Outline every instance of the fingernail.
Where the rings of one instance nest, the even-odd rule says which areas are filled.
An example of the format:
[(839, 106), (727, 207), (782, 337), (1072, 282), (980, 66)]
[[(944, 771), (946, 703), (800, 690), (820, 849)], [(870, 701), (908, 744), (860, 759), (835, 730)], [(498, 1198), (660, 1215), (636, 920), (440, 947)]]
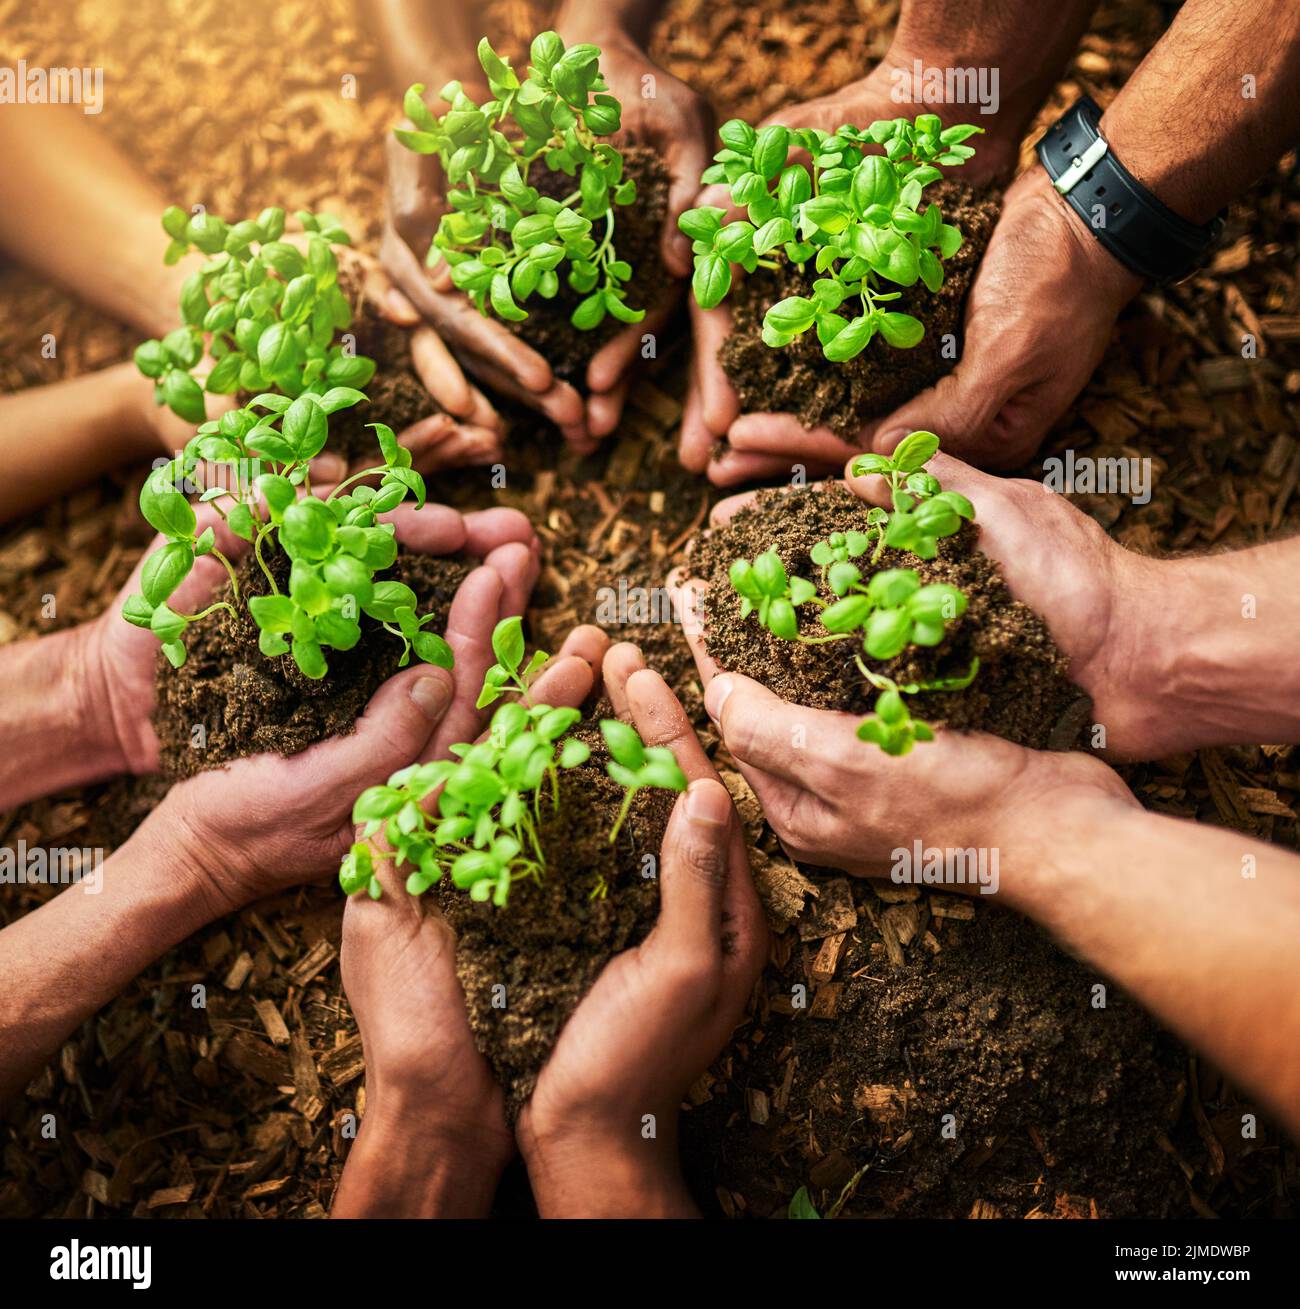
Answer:
[(450, 703), (451, 688), (447, 680), (431, 677), (422, 677), (414, 683), (409, 693), (412, 700), (432, 723), (442, 719)]
[(715, 677), (706, 690), (704, 701), (706, 710), (711, 720), (715, 723), (719, 723), (724, 704), (734, 689), (733, 680), (725, 674)]
[(385, 294), (385, 303), (389, 312), (407, 322), (418, 320), (418, 313), (408, 298), (401, 291), (394, 287), (389, 289)]
[(686, 800), (686, 815), (693, 824), (717, 827), (725, 826), (729, 819), (732, 804), (729, 795), (721, 785), (708, 779), (699, 779), (689, 787)]
[(342, 479), (346, 473), (346, 464), (342, 457), (337, 455), (322, 455), (317, 457), (313, 471), (317, 481), (323, 483), (331, 483)]
[(876, 453), (889, 454), (907, 433), (904, 428), (894, 428), (876, 435), (872, 442), (872, 448)]

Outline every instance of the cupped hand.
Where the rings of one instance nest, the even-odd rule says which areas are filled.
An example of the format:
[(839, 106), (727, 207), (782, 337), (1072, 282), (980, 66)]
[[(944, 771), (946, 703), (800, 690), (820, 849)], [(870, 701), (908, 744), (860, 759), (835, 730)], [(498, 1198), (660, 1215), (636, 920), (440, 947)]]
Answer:
[(693, 1213), (676, 1158), (676, 1114), (682, 1095), (719, 1052), (738, 1023), (767, 955), (767, 931), (748, 868), (742, 830), (731, 802), (671, 690), (630, 644), (612, 647), (604, 661), (605, 688), (619, 716), (633, 722), (645, 743), (670, 748), (691, 785), (675, 806), (663, 842), (660, 861), (661, 908), (658, 922), (643, 943), (611, 960), (566, 1025), (518, 1122), (518, 1137), (543, 1216)]
[(385, 143), (387, 166), (386, 214), (380, 257), (385, 270), (418, 313), (455, 352), (474, 376), (496, 391), (546, 415), (575, 447), (585, 451), (592, 446), (586, 427), (582, 398), (573, 387), (555, 378), (548, 362), (500, 321), (480, 314), (464, 294), (452, 288), (444, 265), (435, 276), (423, 261), (445, 206), (441, 172), (435, 158), (412, 153), (390, 136)]

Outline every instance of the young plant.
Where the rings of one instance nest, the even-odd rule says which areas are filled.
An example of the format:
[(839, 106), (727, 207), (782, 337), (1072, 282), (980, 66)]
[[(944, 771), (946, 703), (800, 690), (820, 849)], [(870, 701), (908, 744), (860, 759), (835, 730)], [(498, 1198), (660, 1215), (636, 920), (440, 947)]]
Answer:
[[(353, 820), (363, 828), (361, 837), (340, 865), (340, 885), (349, 896), (363, 891), (378, 899), (381, 893), (374, 862), (388, 853), (373, 849), (371, 840), (382, 833), (397, 868), (410, 867), (405, 890), (418, 897), (447, 875), (474, 899), (505, 907), (512, 884), (527, 877), (540, 882), (547, 870), (538, 830), (545, 789), (555, 809), (563, 802), (558, 773), (584, 764), (591, 755), (585, 742), (565, 734), (582, 719), (579, 710), (531, 702), (526, 678), (549, 657), (538, 651), (525, 667), (521, 619), (512, 617), (498, 624), (492, 639), (497, 662), (485, 683), (479, 706), (499, 699), (508, 683), (520, 690), (523, 700), (509, 700), (495, 710), (485, 740), (451, 747), (456, 759), (412, 766), (392, 775), (386, 785), (365, 790), (354, 805)], [(613, 843), (638, 790), (648, 786), (684, 791), (687, 781), (668, 750), (645, 747), (633, 727), (607, 719), (599, 725), (613, 757), (606, 767), (610, 777), (627, 791), (609, 839)], [(607, 889), (601, 879), (590, 890), (591, 897), (603, 896)]]
[[(155, 381), (155, 399), (189, 422), (203, 423), (205, 416), (203, 393), (226, 394), (274, 391), (293, 399), (309, 392), (322, 394), (336, 387), (363, 388), (375, 373), (375, 361), (345, 350), (335, 339), (352, 324), (351, 306), (338, 285), (338, 262), (332, 246), (350, 244), (350, 237), (333, 216), (300, 211), (297, 215), (307, 233), (307, 254), (281, 239), (286, 218), (282, 208), (265, 208), (257, 219), (230, 224), (206, 211), (191, 215), (173, 205), (163, 213), (162, 224), (171, 239), (164, 260), (170, 265), (194, 248), (210, 257), (203, 267), (185, 279), (180, 298), (182, 325), (162, 338), (143, 342), (134, 353), (138, 369)], [(193, 371), (206, 352), (215, 362), (202, 385)]]
[[(394, 508), (410, 494), (421, 507), (426, 496), (422, 477), (410, 467), (411, 456), (385, 424), (374, 424), (384, 463), (347, 478), (322, 499), (310, 494), (308, 465), (328, 439), (328, 415), (366, 399), (358, 390), (337, 386), (320, 395), (310, 390), (293, 400), (272, 392), (255, 396), (247, 406), (201, 425), (181, 456), (151, 473), (140, 493), (142, 515), (168, 541), (144, 563), (140, 592), (127, 599), (122, 614), (129, 622), (154, 632), (173, 666), (184, 664), (186, 628), (222, 608), (237, 616), (242, 603), (259, 629), (259, 648), (267, 658), (290, 654), (303, 675), (318, 680), (328, 672), (324, 649), (350, 650), (360, 640), (362, 613), (403, 641), (402, 667), (412, 656), (450, 669), (453, 653), (441, 635), (424, 630), (434, 615), (417, 616), (415, 592), (401, 582), (373, 578), (394, 563), (397, 551), (393, 525), (377, 523), (377, 515)], [(211, 526), (198, 534), (195, 513), (182, 488), (198, 479), (200, 463), (227, 471), (200, 499), (213, 505), (234, 535), (249, 543), (269, 589), (266, 595), (242, 595), (233, 564), (215, 545)], [(230, 593), (194, 615), (175, 611), (167, 602), (192, 569), (195, 558), (210, 553), (225, 567)], [(287, 592), (282, 592), (265, 554), (277, 545), (291, 561)], [(379, 486), (352, 485), (378, 474)]]
[[(784, 347), (814, 327), (826, 359), (841, 363), (856, 357), (877, 334), (894, 348), (914, 348), (925, 332), (917, 317), (885, 307), (918, 281), (936, 293), (944, 281), (943, 263), (962, 246), (961, 230), (944, 222), (940, 206), (931, 199), (922, 206), (925, 188), (943, 177), (942, 167), (962, 165), (975, 151), (963, 142), (983, 129), (965, 124), (943, 129), (938, 116), (924, 113), (915, 119), (876, 120), (863, 130), (846, 124), (833, 133), (771, 125), (758, 131), (741, 120), (730, 120), (719, 130), (723, 146), (701, 181), (729, 184), (732, 203), (746, 209), (747, 218), (726, 222), (727, 209), (711, 206), (685, 211), (678, 224), (692, 240), (695, 255), (692, 291), (701, 308), (716, 308), (731, 289), (734, 264), (748, 273), (793, 264), (802, 270), (811, 259), (817, 276), (810, 296), (788, 296), (767, 309), (761, 338), (769, 347)], [(789, 159), (799, 149), (807, 153), (812, 168)], [(872, 145), (883, 147), (883, 153), (865, 153)]]
[[(625, 324), (639, 322), (645, 313), (626, 304), (626, 285), (634, 271), (614, 250), (615, 206), (632, 204), (636, 197), (636, 181), (623, 177), (624, 159), (614, 146), (598, 139), (619, 130), (621, 107), (599, 71), (600, 48), (586, 43), (567, 48), (557, 33), (548, 31), (532, 40), (528, 73), (523, 79), (483, 38), (477, 52), (492, 95), (478, 106), (455, 80), (442, 87), (438, 97), (452, 107), (437, 117), (423, 101), (424, 86), (416, 83), (405, 93), (404, 110), (416, 130), (396, 129), (397, 140), (417, 153), (438, 155), (447, 181), (450, 212), (444, 215), (427, 255), (430, 267), (445, 259), (453, 281), (483, 313), (518, 322), (529, 316), (522, 306), (534, 293), (547, 300), (558, 294), (560, 274), (582, 298), (569, 319), (578, 330), (595, 329), (608, 314)], [(540, 193), (533, 170), (537, 166), (578, 179), (575, 188), (560, 200)]]
[[(779, 638), (814, 645), (856, 639), (867, 657), (880, 663), (896, 658), (909, 646), (935, 647), (945, 639), (949, 626), (967, 610), (967, 597), (948, 583), (923, 584), (914, 568), (879, 569), (866, 580), (856, 561), (871, 552), (871, 564), (877, 563), (886, 545), (932, 560), (937, 552), (937, 539), (955, 534), (975, 512), (967, 498), (946, 490), (923, 468), (939, 449), (939, 439), (929, 432), (913, 432), (900, 443), (892, 456), (865, 454), (855, 461), (854, 473), (884, 475), (891, 489), (892, 513), (876, 506), (867, 515), (867, 529), (834, 533), (814, 546), (810, 557), (820, 568), (820, 583), (788, 574), (777, 552), (771, 548), (750, 561), (735, 560), (728, 576), (741, 601), (741, 619), (755, 613), (759, 624)], [(867, 667), (860, 653), (854, 659), (864, 678), (879, 691), (874, 713), (858, 727), (858, 736), (892, 755), (905, 755), (916, 741), (931, 740), (933, 729), (911, 715), (902, 696), (927, 691), (954, 690), (970, 685), (979, 669), (977, 658), (965, 675), (922, 683), (900, 683)], [(817, 609), (822, 634), (806, 635), (800, 629), (798, 610), (806, 605)], [(837, 598), (823, 599), (822, 588)]]

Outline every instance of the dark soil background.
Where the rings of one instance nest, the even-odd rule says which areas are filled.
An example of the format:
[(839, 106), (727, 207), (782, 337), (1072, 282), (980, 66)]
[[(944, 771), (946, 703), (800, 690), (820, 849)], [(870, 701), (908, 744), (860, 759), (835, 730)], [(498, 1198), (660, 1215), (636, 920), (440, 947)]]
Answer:
[[(944, 284), (933, 294), (920, 281), (908, 289), (885, 285), (884, 290), (901, 291), (901, 298), (887, 305), (888, 310), (909, 313), (923, 323), (926, 336), (912, 349), (896, 350), (877, 335), (855, 359), (837, 365), (826, 360), (815, 332), (808, 332), (786, 348), (774, 351), (762, 342), (763, 319), (769, 307), (788, 296), (810, 296), (817, 276), (811, 262), (802, 268), (784, 263), (779, 270), (760, 269), (737, 280), (728, 301), (732, 310), (733, 332), (719, 349), (718, 358), (736, 390), (744, 412), (793, 412), (809, 428), (826, 425), (841, 436), (852, 438), (868, 420), (884, 416), (952, 370), (959, 355), (965, 298), (1000, 211), (1001, 197), (978, 192), (958, 181), (943, 181), (929, 190), (926, 197), (942, 206), (945, 222), (958, 226), (966, 239), (952, 257), (944, 262)], [(955, 350), (945, 354), (945, 337), (955, 338)]]
[[(779, 932), (749, 1020), (687, 1097), (682, 1133), (689, 1171), (708, 1212), (752, 1216), (778, 1214), (805, 1183), (822, 1212), (850, 1187), (843, 1213), (994, 1216), (1295, 1214), (1297, 1150), (1267, 1126), (1243, 1140), (1240, 1117), (1258, 1108), (1110, 988), (1105, 1009), (1093, 1008), (1097, 975), (985, 901), (860, 883), (789, 864), (707, 725), (688, 651), (653, 593), (634, 623), (608, 622), (612, 636), (636, 640), (682, 695), (741, 805), (760, 891)], [(72, 1039), (1, 1122), (0, 1215), (322, 1217), (346, 1158), (345, 1115), (364, 1108), (364, 1062), (337, 972), (341, 896), (329, 885), (281, 895), (213, 925), (159, 961)], [(6, 61), (105, 65), (108, 92), (101, 122), (176, 201), (235, 215), (277, 202), (338, 212), (363, 248), (376, 249), (381, 218), (382, 136), (399, 112), (356, 12), (341, 0), (269, 8), (235, 0), (46, 9), (0, 0)], [(1041, 452), (1152, 457), (1156, 492), (1146, 506), (1107, 496), (1072, 497), (1126, 546), (1149, 554), (1246, 546), (1300, 528), (1300, 291), (1296, 258), (1300, 203), (1294, 151), (1234, 208), (1212, 262), (1183, 285), (1143, 294), (1124, 312), (1101, 368)], [(552, 650), (574, 622), (596, 620), (612, 587), (660, 587), (717, 495), (676, 465), (675, 438), (685, 380), (684, 331), (664, 333), (658, 375), (634, 388), (624, 423), (593, 458), (576, 461), (532, 421), (516, 424), (503, 490), (482, 469), (442, 479), (431, 493), (459, 505), (511, 504), (529, 513), (545, 543), (544, 571), (529, 614), (533, 639)], [(761, 115), (850, 82), (883, 53), (897, 9), (892, 0), (766, 0), (750, 5), (671, 0), (653, 45), (664, 66), (710, 95), (719, 117)], [(0, 643), (54, 631), (98, 615), (123, 583), (150, 536), (135, 509), (140, 470), (126, 471), (0, 533)], [(1127, 771), (1142, 803), (1296, 848), (1300, 765), (1291, 746), (1191, 752)], [(0, 273), (0, 387), (12, 391), (127, 358), (135, 334), (20, 269)], [(1104, 3), (1038, 123), (1039, 131), (1082, 91), (1106, 104), (1165, 27), (1167, 7), (1145, 0)], [(149, 794), (117, 784), (53, 797), (0, 817), (0, 841), (112, 847), (149, 810)], [(550, 7), (505, 0), (493, 6), (493, 29), (518, 56)], [(1, 888), (0, 913), (10, 922), (42, 901), (40, 888)], [(208, 986), (208, 1009), (191, 1008), (190, 985)], [(41, 1138), (44, 1113), (56, 1114), (58, 1139)], [(1259, 341), (1259, 358), (1240, 357), (1245, 332)], [(810, 1008), (794, 1010), (793, 985), (806, 986)], [(940, 1137), (944, 1114), (956, 1116), (956, 1140)], [(264, 49), (277, 50), (276, 77), (265, 77)], [(55, 334), (57, 358), (41, 355), (42, 334)], [(345, 76), (357, 78), (357, 98), (339, 95)]]

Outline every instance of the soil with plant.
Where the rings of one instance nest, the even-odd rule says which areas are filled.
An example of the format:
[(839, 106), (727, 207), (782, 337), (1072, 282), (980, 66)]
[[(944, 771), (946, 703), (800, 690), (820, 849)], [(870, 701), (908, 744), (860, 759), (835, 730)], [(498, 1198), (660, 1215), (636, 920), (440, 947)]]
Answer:
[[(558, 808), (546, 789), (540, 796), (538, 838), (547, 868), (544, 877), (516, 882), (506, 909), (471, 899), (445, 879), (438, 887), (438, 905), (457, 934), (457, 971), (466, 996), (471, 1026), (505, 1093), (511, 1121), (528, 1098), (564, 1024), (612, 957), (644, 940), (658, 916), (658, 881), (640, 876), (643, 857), (657, 857), (675, 795), (651, 789), (638, 794), (614, 845), (608, 839), (624, 794), (604, 771), (605, 750), (595, 720), (613, 715), (607, 700), (571, 733), (591, 746), (591, 761), (561, 774)], [(505, 986), (505, 1007), (492, 1004), (497, 986)], [(609, 888), (604, 896), (592, 893), (599, 883)]]
[[(660, 254), (669, 179), (668, 169), (655, 151), (642, 145), (623, 149), (624, 176), (637, 182), (636, 203), (620, 208), (616, 214), (616, 242), (619, 258), (631, 264), (632, 276), (626, 285), (628, 304), (635, 309), (649, 309), (669, 279)], [(557, 293), (551, 301), (533, 299), (528, 306), (528, 319), (506, 325), (547, 360), (556, 376), (585, 392), (586, 369), (593, 355), (627, 325), (609, 316), (593, 329), (581, 330), (572, 325), (569, 317), (585, 297), (561, 278)], [(561, 172), (541, 170), (534, 181), (540, 193), (559, 200), (573, 190), (573, 179)]]
[[(266, 658), (259, 650), (259, 630), (242, 606), (236, 615), (222, 609), (190, 629), (187, 661), (177, 670), (160, 653), (156, 680), (157, 702), (152, 719), (161, 744), (161, 771), (175, 781), (242, 757), (270, 751), (290, 756), (330, 737), (354, 732), (356, 720), (380, 685), (397, 671), (403, 648), (401, 640), (374, 623), (363, 625), (361, 638), (350, 651), (332, 651), (328, 674), (318, 680), (304, 676), (290, 657)], [(402, 582), (416, 592), (422, 611), (434, 613), (432, 629), (442, 632), (456, 590), (471, 570), (466, 561), (398, 549), (396, 564), (377, 579)], [(241, 594), (263, 595), (269, 592), (266, 579), (252, 557), (246, 555), (236, 568)], [(267, 553), (267, 563), (282, 590), (287, 589), (290, 563), (279, 549)], [(203, 747), (196, 747), (194, 731), (203, 726)]]
[[(1067, 749), (1074, 745), (1092, 707), (1089, 697), (1069, 680), (1068, 664), (1040, 616), (1012, 596), (996, 563), (978, 549), (978, 526), (967, 522), (956, 535), (940, 539), (936, 559), (925, 561), (908, 552), (886, 547), (873, 571), (905, 566), (915, 569), (924, 584), (948, 583), (966, 594), (969, 604), (941, 644), (929, 647), (910, 645), (896, 658), (871, 665), (898, 683), (925, 683), (962, 674), (979, 658), (979, 675), (963, 690), (919, 693), (911, 700), (917, 717), (952, 728), (984, 730), (1033, 748)], [(791, 575), (815, 577), (820, 570), (811, 557), (812, 547), (835, 532), (868, 529), (868, 506), (838, 483), (824, 487), (763, 492), (725, 526), (701, 538), (691, 553), (690, 571), (711, 583), (703, 605), (707, 651), (721, 666), (755, 678), (784, 699), (817, 708), (863, 713), (871, 707), (875, 693), (856, 666), (854, 643), (811, 645), (781, 639), (740, 614), (740, 600), (727, 579), (731, 562), (775, 547)]]
[[(826, 426), (843, 438), (855, 435), (865, 422), (889, 413), (952, 370), (960, 350), (961, 325), (967, 293), (989, 240), (1001, 206), (1001, 194), (980, 192), (961, 182), (947, 181), (935, 185), (931, 198), (942, 204), (947, 220), (960, 229), (965, 239), (958, 251), (944, 262), (945, 281), (934, 293), (919, 282), (905, 290), (892, 308), (912, 315), (924, 325), (924, 338), (908, 350), (895, 350), (879, 335), (856, 357), (836, 364), (826, 359), (817, 337), (809, 332), (782, 348), (772, 349), (762, 339), (764, 317), (773, 305), (790, 296), (810, 297), (817, 274), (810, 265), (781, 264), (777, 269), (761, 268), (734, 284), (731, 294), (732, 331), (718, 351), (718, 359), (736, 391), (743, 411), (794, 413), (807, 428)], [(945, 349), (945, 337), (958, 342), (957, 349)]]

